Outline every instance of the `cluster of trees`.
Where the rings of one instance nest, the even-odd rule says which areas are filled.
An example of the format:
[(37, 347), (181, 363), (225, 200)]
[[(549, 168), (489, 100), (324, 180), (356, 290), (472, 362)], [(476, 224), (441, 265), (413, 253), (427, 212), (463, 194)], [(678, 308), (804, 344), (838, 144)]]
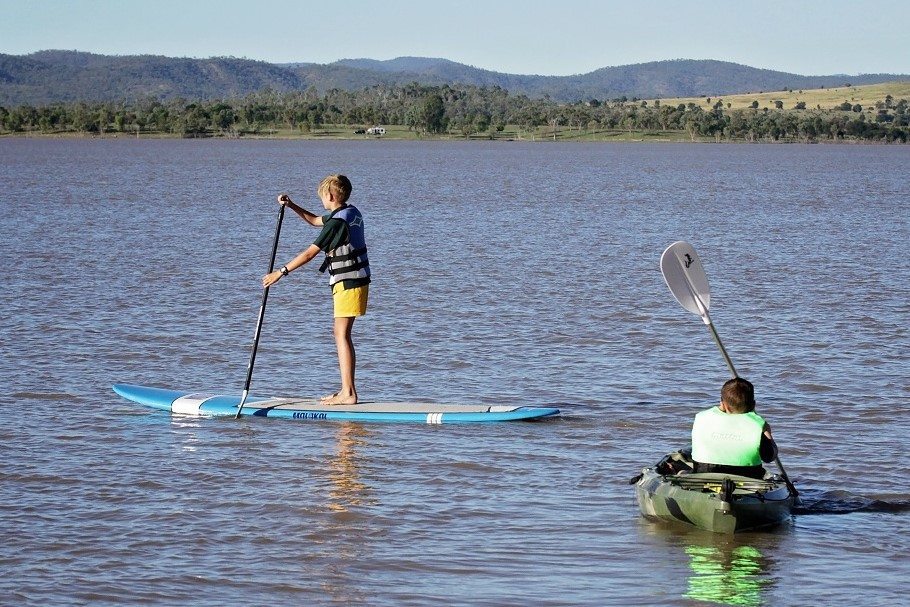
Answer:
[(403, 86), (376, 86), (356, 91), (333, 89), (321, 95), (313, 87), (302, 92), (280, 93), (267, 90), (237, 99), (216, 101), (150, 100), (131, 103), (72, 103), (37, 106), (23, 105), (9, 109), (0, 107), (0, 132), (82, 133), (161, 133), (179, 136), (235, 136), (290, 129), (304, 133), (316, 131), (328, 125), (402, 125), (419, 133), (495, 137), (509, 126), (523, 133), (554, 136), (569, 131), (685, 132), (694, 140), (707, 137), (716, 140), (799, 140), (806, 141), (848, 139), (906, 142), (910, 136), (910, 113), (907, 100), (894, 101), (890, 96), (869, 109), (846, 102), (835, 110), (806, 109), (804, 103), (787, 109), (779, 101), (774, 108), (759, 108), (756, 101), (750, 108), (734, 110), (720, 100), (712, 105), (651, 103), (623, 98), (606, 101), (591, 100), (569, 104), (511, 94), (501, 87), (475, 87), (429, 86), (414, 84)]

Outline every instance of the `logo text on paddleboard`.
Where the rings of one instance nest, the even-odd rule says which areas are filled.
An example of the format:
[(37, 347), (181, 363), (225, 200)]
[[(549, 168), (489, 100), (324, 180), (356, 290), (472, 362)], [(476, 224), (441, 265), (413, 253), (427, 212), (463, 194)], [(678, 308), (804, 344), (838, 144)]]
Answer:
[(311, 412), (304, 411), (300, 412), (293, 412), (293, 419), (327, 419), (327, 414), (323, 412)]
[(686, 253), (685, 256), (684, 266), (688, 269), (694, 261), (690, 254)]

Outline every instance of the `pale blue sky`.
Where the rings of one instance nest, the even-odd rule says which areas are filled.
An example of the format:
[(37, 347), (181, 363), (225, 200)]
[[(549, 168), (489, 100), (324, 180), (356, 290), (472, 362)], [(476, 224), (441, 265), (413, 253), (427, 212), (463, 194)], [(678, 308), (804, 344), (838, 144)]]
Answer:
[(604, 1), (582, 0), (541, 1), (535, 0), (330, 0), (319, 2), (275, 0), (0, 0), (0, 53), (21, 54), (52, 48), (111, 54), (152, 54), (193, 57), (232, 56), (269, 61), (327, 63), (343, 58), (389, 59), (400, 56), (440, 57), (486, 69), (510, 73), (560, 75), (588, 72), (601, 67), (675, 58), (718, 59), (759, 67), (804, 74), (910, 73), (910, 50), (906, 25), (910, 20), (907, 0), (763, 0), (759, 2)]

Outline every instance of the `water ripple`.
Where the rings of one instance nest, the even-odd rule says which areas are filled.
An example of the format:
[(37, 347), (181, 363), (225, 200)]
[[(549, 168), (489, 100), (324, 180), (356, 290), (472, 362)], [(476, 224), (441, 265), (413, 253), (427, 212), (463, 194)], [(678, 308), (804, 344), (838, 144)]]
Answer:
[[(743, 591), (757, 604), (869, 603), (901, 604), (910, 534), (901, 462), (907, 462), (908, 328), (908, 182), (896, 167), (907, 165), (907, 146), (616, 146), (379, 142), (2, 140), (0, 144), (0, 256), (5, 262), (0, 347), (7, 396), (1, 397), (0, 538), (0, 602), (18, 605), (76, 604), (653, 605), (729, 604)], [(351, 175), (367, 225), (375, 277), (368, 316), (357, 322), (358, 387), (369, 398), (558, 405), (565, 415), (548, 422), (486, 426), (394, 426), (196, 419), (143, 410), (109, 391), (119, 381), (195, 390), (239, 392), (243, 385), (279, 190), (313, 209), (318, 179), (339, 169)], [(672, 301), (658, 270), (659, 251), (678, 238), (696, 244), (712, 284), (712, 318), (740, 372), (757, 385), (760, 411), (773, 426), (784, 464), (804, 496), (794, 522), (774, 532), (725, 538), (672, 529), (642, 521), (626, 480), (658, 457), (687, 443), (693, 413), (714, 403), (728, 372), (703, 324)], [(338, 387), (325, 278), (306, 268), (272, 290), (254, 375), (254, 392), (323, 395)], [(289, 259), (316, 236), (303, 222), (287, 221), (282, 231), (279, 259)]]

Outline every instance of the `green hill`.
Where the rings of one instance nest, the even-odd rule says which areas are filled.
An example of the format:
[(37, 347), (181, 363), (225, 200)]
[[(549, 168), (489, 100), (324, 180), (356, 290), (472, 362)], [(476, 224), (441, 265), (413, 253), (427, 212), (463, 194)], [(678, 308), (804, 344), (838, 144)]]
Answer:
[(279, 92), (304, 91), (314, 86), (320, 94), (333, 89), (358, 90), (379, 85), (402, 86), (411, 84), (498, 87), (512, 94), (570, 102), (593, 99), (695, 97), (739, 94), (748, 92), (811, 89), (875, 84), (895, 80), (910, 80), (910, 75), (878, 74), (855, 76), (804, 76), (711, 60), (674, 60), (604, 68), (589, 73), (570, 76), (521, 75), (485, 70), (443, 59), (405, 57), (384, 61), (365, 59), (347, 59), (329, 64), (300, 63), (278, 64), (227, 57), (203, 59), (173, 58), (154, 55), (110, 56), (72, 51), (42, 51), (28, 55), (0, 55), (0, 105), (43, 104), (58, 102), (135, 100), (144, 98), (202, 100), (236, 98), (267, 89)]

